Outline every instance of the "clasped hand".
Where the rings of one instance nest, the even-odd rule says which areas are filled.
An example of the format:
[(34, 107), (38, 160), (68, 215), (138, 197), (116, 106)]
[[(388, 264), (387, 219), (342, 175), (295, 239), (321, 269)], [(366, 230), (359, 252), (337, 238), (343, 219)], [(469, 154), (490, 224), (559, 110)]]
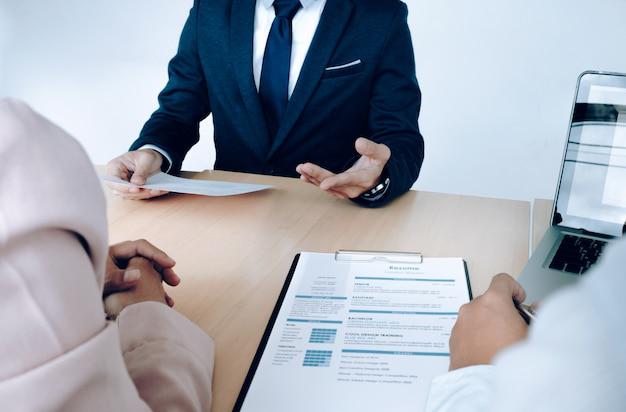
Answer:
[(107, 315), (115, 317), (126, 307), (132, 304), (148, 301), (154, 301), (166, 304), (170, 307), (174, 305), (174, 300), (164, 291), (163, 282), (174, 287), (180, 283), (180, 277), (174, 272), (173, 268), (176, 262), (164, 252), (145, 240), (123, 242), (112, 246), (109, 250), (109, 256), (107, 261), (103, 295), (104, 305)]

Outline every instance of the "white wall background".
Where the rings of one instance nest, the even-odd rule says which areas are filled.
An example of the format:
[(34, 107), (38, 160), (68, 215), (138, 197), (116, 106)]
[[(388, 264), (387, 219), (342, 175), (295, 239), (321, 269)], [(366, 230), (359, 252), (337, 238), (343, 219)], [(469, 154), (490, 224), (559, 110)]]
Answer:
[[(426, 159), (417, 189), (519, 199), (545, 198), (553, 196), (577, 75), (585, 69), (594, 69), (626, 72), (626, 0), (476, 0), (404, 0), (408, 2), (419, 78), (423, 92), (421, 127), (426, 140)], [(156, 106), (156, 95), (166, 81), (166, 64), (175, 51), (179, 34), (192, 0), (0, 0), (0, 95), (22, 98), (77, 137), (85, 146), (94, 162), (103, 163), (126, 149)], [(212, 133), (210, 121), (202, 126), (202, 141), (192, 151), (184, 164), (187, 169), (211, 168), (213, 162)]]

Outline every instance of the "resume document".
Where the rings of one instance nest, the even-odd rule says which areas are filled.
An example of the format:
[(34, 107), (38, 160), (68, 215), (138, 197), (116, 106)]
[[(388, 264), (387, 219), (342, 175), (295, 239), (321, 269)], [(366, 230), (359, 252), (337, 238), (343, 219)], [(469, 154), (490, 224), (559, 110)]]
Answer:
[(270, 411), (328, 412), (339, 411), (379, 412), (384, 411), (419, 411), (424, 407), (432, 377), (447, 372), (449, 363), (448, 341), (460, 306), (471, 299), (464, 261), (459, 258), (424, 258), (422, 263), (358, 262), (336, 261), (333, 254), (302, 253), (265, 345), (259, 351), (255, 365), (241, 395), (240, 410), (245, 412)]

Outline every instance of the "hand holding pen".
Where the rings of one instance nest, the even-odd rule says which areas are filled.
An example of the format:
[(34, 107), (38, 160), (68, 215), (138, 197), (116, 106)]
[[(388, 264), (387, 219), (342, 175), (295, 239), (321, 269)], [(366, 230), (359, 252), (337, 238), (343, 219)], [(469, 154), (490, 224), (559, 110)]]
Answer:
[(452, 370), (468, 366), (491, 363), (494, 356), (503, 349), (523, 340), (527, 337), (528, 324), (525, 318), (520, 315), (515, 302), (523, 302), (526, 298), (526, 293), (519, 283), (508, 274), (499, 274), (493, 278), (490, 286), (486, 292), (461, 308), (450, 338), (450, 369)]
[(515, 299), (513, 301), (516, 308), (519, 313), (526, 323), (528, 325), (529, 325), (536, 319), (536, 315), (535, 311), (532, 306), (517, 302)]

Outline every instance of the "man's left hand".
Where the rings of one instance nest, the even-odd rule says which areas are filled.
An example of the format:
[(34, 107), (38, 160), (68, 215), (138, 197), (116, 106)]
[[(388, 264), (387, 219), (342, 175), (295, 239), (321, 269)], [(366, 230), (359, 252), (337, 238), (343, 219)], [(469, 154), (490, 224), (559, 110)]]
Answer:
[(384, 168), (391, 156), (391, 151), (388, 146), (376, 143), (365, 138), (358, 138), (355, 143), (356, 150), (361, 156), (352, 167), (342, 173), (336, 174), (329, 171), (317, 165), (310, 163), (300, 164), (295, 170), (301, 175), (301, 179), (320, 187), (323, 190), (339, 198), (345, 199), (358, 197), (365, 192), (378, 184)]

